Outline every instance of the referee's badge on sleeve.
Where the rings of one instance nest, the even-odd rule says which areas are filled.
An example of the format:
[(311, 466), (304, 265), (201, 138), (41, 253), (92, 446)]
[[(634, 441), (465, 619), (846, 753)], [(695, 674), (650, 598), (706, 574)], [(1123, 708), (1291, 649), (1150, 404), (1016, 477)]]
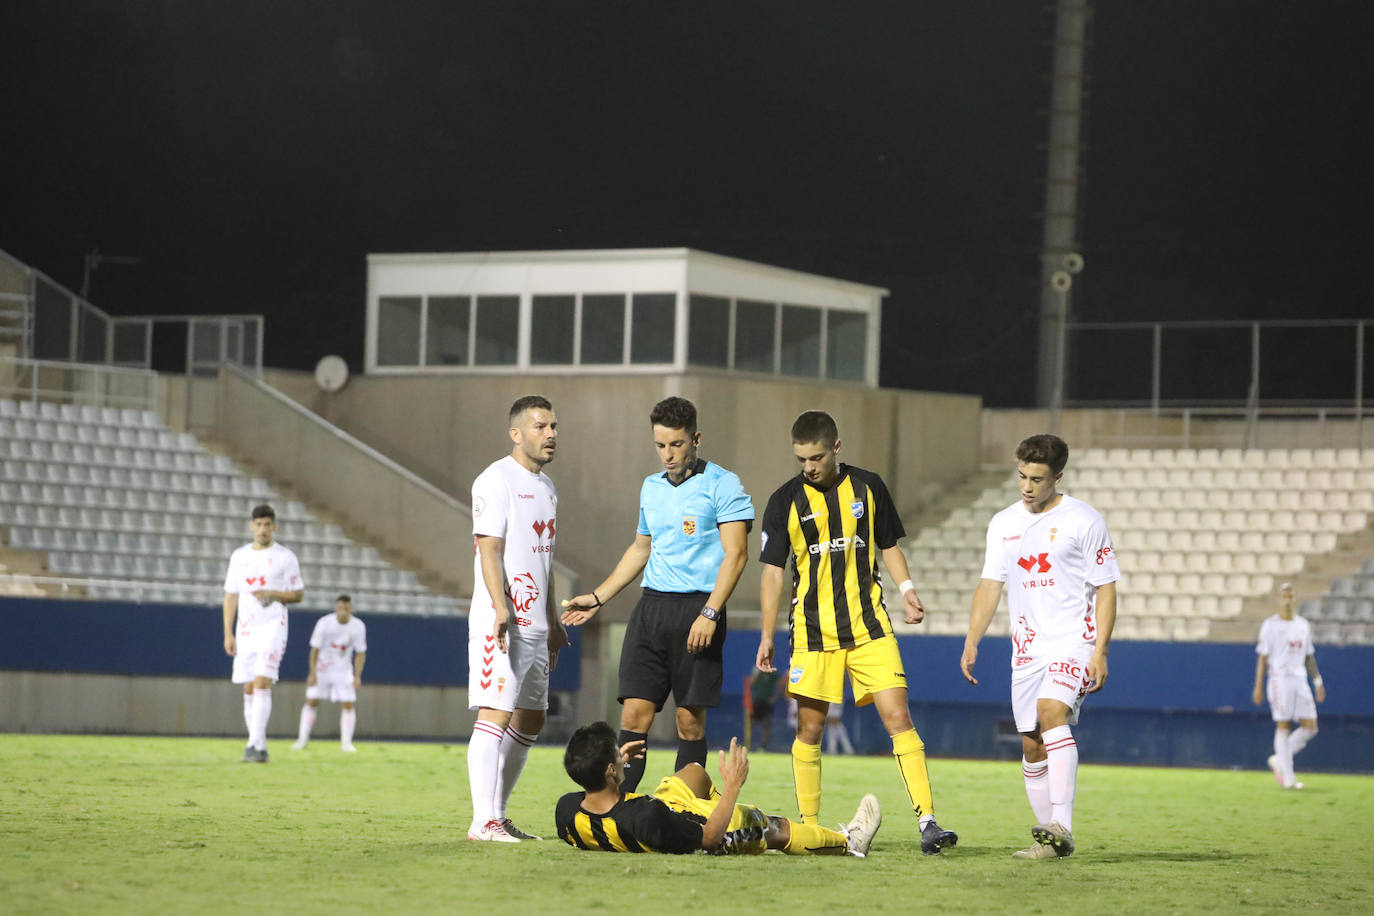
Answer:
[(850, 509), (852, 514), (855, 519), (859, 519), (863, 517), (864, 511), (864, 503), (861, 501), (851, 502)]
[(682, 529), (684, 534), (688, 536), (694, 535), (696, 531), (696, 518), (684, 518), (682, 521)]

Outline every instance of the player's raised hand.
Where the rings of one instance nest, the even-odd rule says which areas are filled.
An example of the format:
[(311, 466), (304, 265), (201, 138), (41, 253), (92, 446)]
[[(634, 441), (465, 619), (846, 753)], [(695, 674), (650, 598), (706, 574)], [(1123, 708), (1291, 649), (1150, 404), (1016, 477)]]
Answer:
[(906, 591), (903, 597), (904, 620), (908, 624), (917, 624), (923, 621), (925, 613), (923, 604), (917, 595), (914, 589)]
[(619, 748), (622, 765), (628, 764), (630, 760), (643, 757), (645, 756), (647, 742), (644, 738), (626, 743)]
[(966, 645), (960, 661), (960, 667), (964, 677), (974, 686), (978, 685), (978, 681), (973, 675), (973, 669), (976, 662), (977, 654), (977, 647)]
[(1102, 689), (1108, 676), (1108, 665), (1106, 655), (1095, 652), (1090, 659), (1086, 667), (1087, 687), (1087, 693), (1093, 693)]
[(575, 626), (583, 624), (592, 618), (602, 606), (602, 602), (593, 594), (585, 594), (563, 601), (562, 605), (565, 609), (560, 618), (563, 624)]
[(776, 671), (773, 660), (775, 650), (772, 634), (761, 634), (761, 636), (756, 658), (756, 666), (760, 671), (769, 672)]
[(720, 757), (719, 768), (722, 782), (737, 789), (743, 786), (747, 778), (749, 769), (748, 754), (747, 748), (739, 743), (736, 737), (732, 737), (728, 753), (724, 750), (720, 751)]

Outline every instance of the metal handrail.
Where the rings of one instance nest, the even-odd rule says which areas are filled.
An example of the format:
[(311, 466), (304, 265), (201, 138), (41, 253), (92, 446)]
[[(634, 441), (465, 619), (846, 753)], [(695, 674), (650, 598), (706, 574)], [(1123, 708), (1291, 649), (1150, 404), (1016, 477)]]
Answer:
[[(286, 407), (347, 445), (401, 477), (407, 482), (452, 509), (470, 518), (472, 514), (472, 508), (389, 457), (305, 407), (243, 368), (233, 363), (225, 363), (223, 369), (277, 402)], [(552, 566), (558, 573), (574, 583), (578, 580), (577, 572), (554, 559)]]
[[(15, 376), (27, 371), (29, 378), (28, 384), (7, 381), (10, 372), (0, 373), (0, 395), (28, 395), (26, 399), (34, 403), (47, 399), (65, 403), (83, 401), (109, 406), (118, 406), (147, 410), (156, 410), (158, 401), (158, 374), (152, 370), (100, 364), (31, 359), (23, 357), (0, 357), (0, 366), (13, 367)], [(54, 372), (84, 374), (96, 380), (92, 390), (82, 389), (41, 387), (39, 383), (44, 369)], [(122, 379), (139, 383), (142, 393), (111, 394), (108, 382), (102, 383), (100, 379)]]

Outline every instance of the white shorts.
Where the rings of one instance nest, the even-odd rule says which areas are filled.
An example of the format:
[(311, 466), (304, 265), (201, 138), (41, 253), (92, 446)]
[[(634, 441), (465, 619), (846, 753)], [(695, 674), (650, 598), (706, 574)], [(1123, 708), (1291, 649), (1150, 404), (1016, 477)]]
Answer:
[(501, 652), (491, 634), (469, 636), (469, 709), (488, 708), (512, 712), (515, 708), (546, 710), (548, 705), (549, 663), (546, 638), (535, 641), (508, 638), (508, 652)]
[(279, 669), (286, 645), (285, 631), (279, 638), (265, 645), (261, 642), (247, 641), (239, 641), (233, 662), (232, 675), (232, 682), (236, 684), (248, 683), (259, 677), (268, 677), (273, 683), (277, 682)]
[(1030, 673), (1019, 679), (1013, 679), (1011, 686), (1013, 714), (1017, 730), (1023, 734), (1038, 730), (1037, 700), (1043, 698), (1056, 700), (1071, 708), (1067, 723), (1075, 726), (1087, 689), (1088, 681), (1087, 666), (1095, 647), (1090, 644), (1068, 653), (1054, 656), (1042, 667), (1038, 666)]
[(1315, 720), (1317, 716), (1316, 705), (1306, 677), (1284, 676), (1268, 678), (1267, 689), (1267, 696), (1274, 722), (1290, 722), (1294, 720)]
[(355, 703), (357, 698), (353, 678), (349, 677), (345, 679), (318, 679), (315, 685), (307, 686), (306, 699), (317, 700), (323, 700), (339, 703)]

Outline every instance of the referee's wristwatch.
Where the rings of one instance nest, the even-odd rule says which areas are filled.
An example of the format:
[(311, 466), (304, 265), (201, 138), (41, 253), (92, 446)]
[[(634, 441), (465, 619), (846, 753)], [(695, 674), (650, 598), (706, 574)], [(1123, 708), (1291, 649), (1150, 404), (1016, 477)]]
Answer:
[(700, 616), (712, 621), (718, 621), (720, 617), (720, 611), (706, 604), (700, 611)]

